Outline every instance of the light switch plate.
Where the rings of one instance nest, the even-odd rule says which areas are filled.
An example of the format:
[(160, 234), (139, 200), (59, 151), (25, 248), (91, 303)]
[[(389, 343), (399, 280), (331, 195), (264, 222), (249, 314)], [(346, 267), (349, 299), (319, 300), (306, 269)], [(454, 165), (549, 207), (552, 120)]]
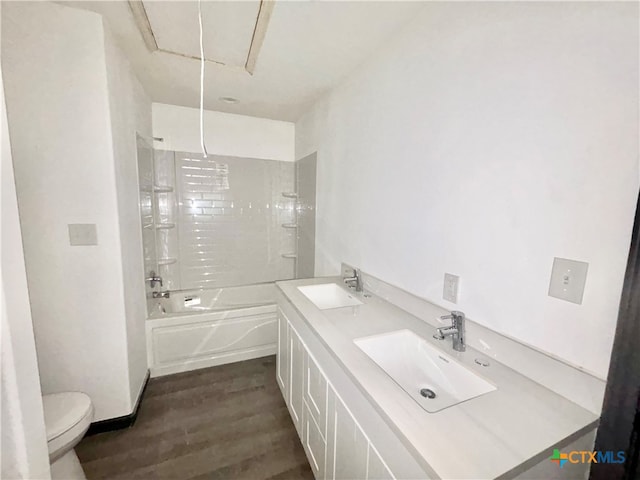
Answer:
[(588, 268), (588, 263), (584, 262), (555, 257), (553, 264), (548, 295), (577, 304), (582, 303)]
[(68, 224), (70, 246), (93, 246), (98, 244), (97, 239), (97, 230), (95, 224)]
[(453, 275), (454, 274), (445, 273), (444, 278), (444, 282), (443, 299), (444, 299), (453, 303), (457, 303), (458, 298), (459, 282), (459, 276)]

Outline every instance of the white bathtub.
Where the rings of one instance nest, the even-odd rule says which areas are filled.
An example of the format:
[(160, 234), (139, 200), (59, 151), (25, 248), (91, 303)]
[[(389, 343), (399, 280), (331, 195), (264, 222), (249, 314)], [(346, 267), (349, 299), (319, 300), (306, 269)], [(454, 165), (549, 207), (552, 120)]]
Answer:
[(276, 288), (274, 283), (204, 290), (191, 290), (171, 292), (169, 299), (149, 300), (149, 317), (146, 323), (148, 362), (152, 377), (181, 372), (275, 354), (277, 342), (276, 301)]

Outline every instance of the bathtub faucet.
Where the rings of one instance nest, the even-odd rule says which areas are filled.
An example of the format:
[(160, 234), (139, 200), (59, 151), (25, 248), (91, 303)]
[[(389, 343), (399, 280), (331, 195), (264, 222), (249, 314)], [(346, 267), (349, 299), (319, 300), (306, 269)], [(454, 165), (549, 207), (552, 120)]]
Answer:
[(162, 291), (160, 292), (152, 292), (152, 297), (156, 299), (161, 298), (166, 298), (166, 299), (170, 298), (170, 291)]

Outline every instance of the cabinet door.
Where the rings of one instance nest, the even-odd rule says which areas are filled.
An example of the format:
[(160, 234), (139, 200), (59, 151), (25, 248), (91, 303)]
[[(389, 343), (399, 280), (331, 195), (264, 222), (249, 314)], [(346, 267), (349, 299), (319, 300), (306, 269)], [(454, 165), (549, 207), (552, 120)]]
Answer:
[(320, 431), (319, 427), (310, 413), (309, 408), (305, 400), (304, 407), (304, 411), (303, 420), (304, 424), (303, 433), (303, 446), (307, 455), (309, 462), (316, 480), (325, 480), (325, 474), (326, 448), (326, 443)]
[(307, 351), (306, 362), (304, 397), (310, 414), (314, 419), (318, 426), (323, 437), (326, 438), (327, 386), (327, 380), (312, 356)]
[(278, 343), (276, 360), (277, 380), (282, 392), (285, 402), (289, 402), (289, 373), (288, 375), (289, 357), (288, 320), (280, 308), (277, 309), (278, 326)]
[(368, 453), (369, 444), (367, 439), (355, 420), (340, 399), (335, 395), (335, 408), (333, 414), (334, 427), (333, 452), (333, 477), (337, 480), (367, 479)]
[(381, 458), (377, 451), (373, 446), (374, 445), (369, 444), (368, 461), (367, 476), (367, 480), (392, 480), (395, 478)]
[(335, 411), (336, 395), (331, 385), (329, 383), (327, 394), (327, 413), (326, 444), (325, 476), (327, 480), (331, 480), (334, 479), (335, 463)]
[(302, 438), (302, 422), (303, 404), (305, 348), (297, 333), (289, 323), (290, 359), (289, 367), (290, 375), (290, 389), (289, 406), (293, 421), (299, 436)]

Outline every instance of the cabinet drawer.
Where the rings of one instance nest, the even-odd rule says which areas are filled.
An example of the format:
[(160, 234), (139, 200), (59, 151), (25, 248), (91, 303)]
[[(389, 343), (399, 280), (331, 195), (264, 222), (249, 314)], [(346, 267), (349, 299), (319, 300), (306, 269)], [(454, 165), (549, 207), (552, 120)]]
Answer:
[(327, 405), (327, 381), (325, 377), (312, 356), (308, 353), (306, 354), (304, 397), (311, 415), (319, 427), (322, 437), (326, 439)]
[(303, 432), (303, 445), (316, 480), (325, 480), (326, 449), (326, 443), (318, 425), (310, 412), (310, 407), (305, 403), (305, 410), (303, 416), (304, 425)]

